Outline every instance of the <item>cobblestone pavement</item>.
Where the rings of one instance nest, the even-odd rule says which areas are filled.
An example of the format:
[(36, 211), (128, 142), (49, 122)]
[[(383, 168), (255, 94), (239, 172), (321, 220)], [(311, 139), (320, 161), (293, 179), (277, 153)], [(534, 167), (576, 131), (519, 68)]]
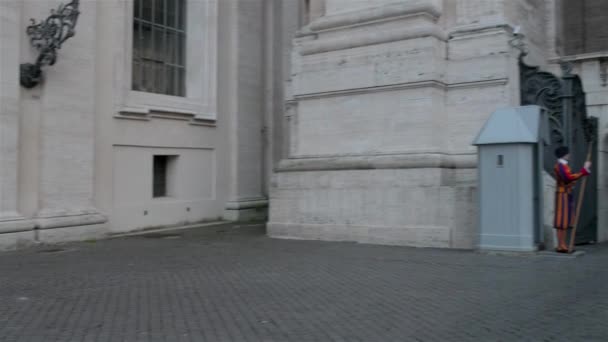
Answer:
[(264, 236), (260, 227), (239, 228), (226, 225), (181, 231), (179, 236), (142, 236), (67, 245), (41, 248), (0, 254), (0, 341), (107, 341), (111, 342), (130, 341), (608, 341), (608, 247), (589, 247), (587, 255), (576, 259), (486, 255), (465, 251), (436, 250), (307, 241), (272, 240)]

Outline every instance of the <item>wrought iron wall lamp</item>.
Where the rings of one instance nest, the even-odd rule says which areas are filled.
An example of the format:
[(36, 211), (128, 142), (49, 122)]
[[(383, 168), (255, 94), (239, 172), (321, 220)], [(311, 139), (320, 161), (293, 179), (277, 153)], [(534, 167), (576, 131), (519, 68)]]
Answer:
[(57, 52), (65, 41), (75, 35), (75, 28), (79, 14), (79, 4), (80, 0), (73, 0), (65, 5), (61, 4), (57, 9), (51, 9), (51, 15), (45, 20), (38, 22), (34, 19), (31, 19), (32, 24), (26, 28), (26, 32), (30, 39), (30, 44), (40, 52), (35, 63), (25, 63), (20, 65), (20, 82), (23, 87), (28, 88), (33, 88), (41, 82), (43, 77), (42, 72), (42, 67), (54, 65), (57, 60)]

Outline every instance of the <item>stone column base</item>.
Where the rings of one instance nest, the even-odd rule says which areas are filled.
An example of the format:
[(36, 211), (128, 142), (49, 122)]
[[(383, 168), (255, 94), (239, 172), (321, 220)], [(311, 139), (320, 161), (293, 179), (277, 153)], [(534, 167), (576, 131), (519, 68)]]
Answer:
[(86, 211), (88, 212), (69, 214), (57, 214), (47, 213), (41, 214), (35, 218), (36, 226), (36, 241), (43, 243), (57, 243), (64, 242), (81, 241), (89, 239), (96, 239), (104, 237), (107, 233), (106, 227), (107, 216), (94, 211)]
[(376, 244), (467, 249), (475, 248), (477, 237), (477, 203), (475, 182), (476, 168), (452, 168), (456, 162), (463, 166), (467, 166), (462, 159), (432, 155), (405, 155), (399, 156), (339, 157), (334, 161), (322, 159), (296, 160), (282, 165), (290, 170), (274, 174), (268, 229), (269, 236), (275, 237), (347, 241)]
[(94, 224), (90, 225), (86, 225), (54, 228), (50, 229), (40, 229), (35, 231), (36, 237), (36, 241), (40, 243), (51, 244), (60, 243), (81, 241), (104, 238), (107, 234), (106, 228), (105, 224)]
[(34, 233), (35, 223), (31, 220), (26, 219), (15, 213), (8, 214), (4, 213), (0, 215), (0, 251), (13, 250), (19, 248), (23, 248), (35, 244), (35, 237)]
[(49, 243), (49, 244), (101, 238), (107, 234), (105, 223), (108, 219), (103, 215), (96, 212), (89, 212), (80, 214), (57, 214), (45, 213), (44, 216), (38, 216), (33, 219), (29, 219), (21, 218), (16, 215), (0, 215), (0, 251), (13, 250), (28, 247), (40, 243)]
[(446, 227), (417, 227), (403, 226), (399, 227), (377, 226), (336, 225), (328, 224), (296, 224), (278, 223), (270, 222), (267, 226), (268, 236), (276, 238), (334, 241), (343, 241), (385, 245), (442, 248), (449, 248), (451, 245), (451, 235), (450, 228)]
[(34, 229), (35, 225), (35, 222), (27, 219), (16, 214), (6, 214), (0, 213), (0, 234), (26, 231)]
[(224, 219), (231, 221), (265, 221), (268, 217), (268, 198), (257, 198), (255, 199), (245, 199), (227, 202), (224, 212)]
[(34, 219), (37, 228), (42, 230), (47, 229), (73, 227), (94, 225), (106, 223), (108, 218), (104, 215), (97, 212), (83, 212), (85, 213), (65, 214), (58, 214), (46, 213), (37, 215)]

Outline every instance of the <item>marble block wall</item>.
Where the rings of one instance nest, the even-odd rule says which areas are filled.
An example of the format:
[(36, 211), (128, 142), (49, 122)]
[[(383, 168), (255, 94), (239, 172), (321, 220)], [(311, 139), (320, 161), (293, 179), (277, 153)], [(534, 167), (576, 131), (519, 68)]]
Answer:
[(294, 42), (286, 117), (289, 129), (288, 157), (280, 161), (271, 185), (269, 235), (276, 237), (350, 241), (427, 247), (474, 248), (477, 240), (476, 150), (470, 143), (491, 113), (498, 108), (520, 104), (517, 53), (509, 44), (514, 26), (520, 25), (530, 33), (531, 59), (544, 59), (543, 36), (546, 30), (532, 19), (544, 10), (543, 1), (471, 1), (393, 0), (351, 1), (325, 0), (325, 15), (312, 21)]

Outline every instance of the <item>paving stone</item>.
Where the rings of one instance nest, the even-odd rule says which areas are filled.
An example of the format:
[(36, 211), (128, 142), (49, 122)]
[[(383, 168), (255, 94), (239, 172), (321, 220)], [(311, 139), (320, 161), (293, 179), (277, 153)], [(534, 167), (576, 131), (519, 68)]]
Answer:
[(275, 240), (267, 238), (261, 226), (229, 227), (180, 230), (178, 239), (155, 238), (134, 236), (102, 241), (61, 245), (61, 251), (51, 252), (49, 247), (0, 254), (0, 341), (46, 342), (51, 341), (71, 342), (106, 341), (111, 342), (164, 341), (522, 341), (608, 341), (608, 246), (587, 247), (585, 257), (571, 259), (483, 254), (464, 251), (424, 249), (310, 241)]

